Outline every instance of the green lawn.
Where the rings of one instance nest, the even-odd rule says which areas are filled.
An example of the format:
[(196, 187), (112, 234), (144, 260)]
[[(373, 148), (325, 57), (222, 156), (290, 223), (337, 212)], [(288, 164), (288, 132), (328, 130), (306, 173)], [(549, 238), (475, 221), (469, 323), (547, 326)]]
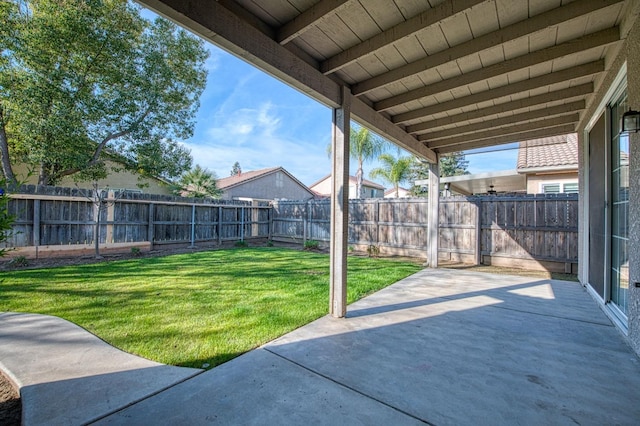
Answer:
[[(0, 311), (32, 312), (58, 316), (78, 324), (118, 348), (163, 363), (182, 366), (201, 367), (206, 363), (213, 367), (328, 313), (329, 255), (276, 248), (240, 248), (231, 250), (207, 251), (178, 255), (46, 269), (20, 270), (3, 273), (0, 283)], [(349, 257), (348, 262), (348, 299), (349, 303), (418, 271), (419, 265), (391, 260)]]

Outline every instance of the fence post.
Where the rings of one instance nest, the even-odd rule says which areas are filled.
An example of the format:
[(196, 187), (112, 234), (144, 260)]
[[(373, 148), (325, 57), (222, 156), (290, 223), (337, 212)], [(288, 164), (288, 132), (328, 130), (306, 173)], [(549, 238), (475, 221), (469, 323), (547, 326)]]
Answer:
[(107, 201), (107, 213), (106, 230), (105, 243), (111, 242), (112, 244), (114, 241), (114, 231), (115, 209), (115, 193), (113, 190), (109, 190), (107, 194), (107, 200), (112, 200), (111, 202)]
[(314, 238), (313, 229), (312, 222), (313, 224), (313, 212), (310, 200), (308, 200), (306, 205), (307, 209), (307, 218), (308, 224), (307, 222), (308, 232), (308, 238), (313, 240), (317, 238)]
[(33, 223), (33, 244), (36, 248), (36, 259), (38, 256), (38, 246), (40, 246), (40, 231), (41, 201), (39, 198), (34, 200)]
[(477, 199), (475, 205), (476, 205), (476, 209), (475, 226), (476, 230), (475, 253), (475, 265), (479, 265), (482, 264), (482, 243), (481, 245), (482, 237), (482, 222), (481, 217), (482, 203), (482, 199)]
[(303, 233), (303, 248), (306, 243), (308, 237), (307, 232), (307, 218), (308, 204), (306, 203), (305, 202), (302, 213)]
[(252, 223), (251, 228), (251, 236), (256, 237), (260, 236), (259, 224), (260, 216), (259, 201), (253, 200), (252, 202), (251, 219)]
[(217, 234), (217, 240), (218, 245), (221, 245), (222, 241), (222, 216), (223, 212), (222, 210), (222, 206), (218, 206), (218, 215)]
[(191, 230), (191, 244), (190, 248), (195, 248), (195, 215), (196, 205), (194, 204), (192, 205)]
[(376, 226), (375, 242), (376, 246), (380, 246), (380, 231), (379, 233), (380, 226), (379, 221), (380, 209), (380, 205), (381, 199), (377, 199), (375, 203), (374, 218), (375, 218)]
[(240, 231), (240, 241), (244, 241), (244, 206), (242, 206), (241, 209)]
[(268, 210), (267, 209), (268, 215), (268, 238), (270, 242), (272, 240), (273, 230), (273, 217), (274, 209), (275, 207), (273, 203), (271, 203)]
[(154, 204), (150, 203), (148, 207), (148, 223), (147, 238), (150, 244), (150, 250), (153, 250), (153, 246), (155, 233), (154, 228)]

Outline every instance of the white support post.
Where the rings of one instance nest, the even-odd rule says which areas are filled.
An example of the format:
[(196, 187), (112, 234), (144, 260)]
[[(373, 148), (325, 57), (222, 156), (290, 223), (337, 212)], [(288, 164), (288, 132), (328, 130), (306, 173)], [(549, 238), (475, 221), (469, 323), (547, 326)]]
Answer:
[(438, 268), (438, 228), (439, 206), (439, 190), (440, 178), (438, 160), (434, 163), (429, 163), (429, 189), (428, 198), (429, 202), (428, 207), (428, 263), (429, 267), (434, 268)]
[(331, 215), (330, 268), (330, 314), (334, 317), (343, 318), (346, 314), (347, 276), (348, 215), (349, 161), (350, 116), (351, 94), (348, 88), (343, 87), (341, 107), (333, 110), (332, 149), (332, 172)]

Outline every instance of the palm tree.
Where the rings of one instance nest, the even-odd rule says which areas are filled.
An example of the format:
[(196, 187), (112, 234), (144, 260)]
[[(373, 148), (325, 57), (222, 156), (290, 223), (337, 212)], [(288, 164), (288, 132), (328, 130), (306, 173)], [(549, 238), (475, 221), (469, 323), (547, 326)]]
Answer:
[(193, 169), (182, 175), (178, 183), (177, 193), (181, 196), (199, 198), (220, 198), (223, 191), (217, 188), (217, 177), (215, 173), (198, 165), (196, 165)]
[[(391, 144), (381, 138), (364, 127), (354, 126), (350, 133), (350, 158), (357, 161), (358, 167), (355, 175), (356, 179), (356, 198), (364, 198), (363, 187), (363, 176), (364, 178), (363, 166), (364, 162), (373, 160), (388, 150)], [(328, 144), (327, 151), (330, 156), (331, 150), (331, 144)]]
[(394, 186), (396, 199), (399, 197), (399, 184), (410, 179), (411, 173), (412, 157), (401, 157), (397, 159), (393, 156), (389, 154), (383, 154), (378, 157), (379, 162), (382, 163), (382, 166), (374, 169), (370, 172), (370, 178), (380, 178)]

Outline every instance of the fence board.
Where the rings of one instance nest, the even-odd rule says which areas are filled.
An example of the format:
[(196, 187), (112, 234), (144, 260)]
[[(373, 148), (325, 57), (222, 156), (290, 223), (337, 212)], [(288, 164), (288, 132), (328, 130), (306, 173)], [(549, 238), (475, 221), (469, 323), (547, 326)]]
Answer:
[[(187, 243), (193, 240), (218, 242), (257, 237), (285, 237), (301, 243), (306, 239), (330, 241), (330, 202), (326, 200), (298, 201), (275, 201), (272, 206), (245, 203), (213, 202), (142, 194), (123, 194), (121, 198), (109, 201), (111, 206), (101, 210), (101, 243), (109, 236), (113, 242), (143, 242), (152, 237), (152, 243), (175, 242)], [(577, 229), (578, 199), (576, 194), (567, 196), (508, 196), (454, 197), (441, 199), (439, 215), (439, 251), (445, 254), (477, 254), (473, 259), (483, 259), (481, 255), (576, 263), (578, 242)], [(40, 245), (83, 244), (94, 242), (94, 205), (81, 190), (50, 189), (41, 194), (31, 190), (12, 198), (9, 204), (10, 212), (16, 216), (15, 233), (7, 243), (8, 248), (33, 245), (35, 236), (33, 224), (38, 223)], [(367, 199), (350, 201), (349, 243), (403, 249), (414, 249), (426, 254), (428, 203), (426, 199)], [(34, 200), (39, 200), (39, 217), (34, 219)]]

